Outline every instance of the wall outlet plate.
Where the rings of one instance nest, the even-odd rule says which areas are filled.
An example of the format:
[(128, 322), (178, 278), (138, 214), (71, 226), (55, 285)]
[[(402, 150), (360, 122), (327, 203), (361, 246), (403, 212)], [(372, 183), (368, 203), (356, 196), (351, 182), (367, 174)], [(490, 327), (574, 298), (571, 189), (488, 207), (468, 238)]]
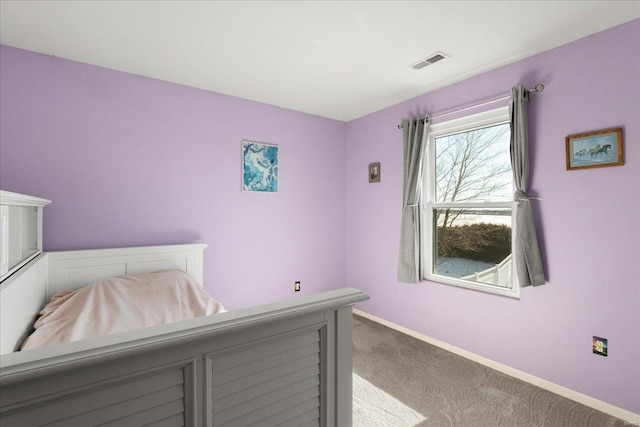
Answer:
[(301, 289), (301, 283), (300, 281), (296, 281), (294, 285), (294, 290), (295, 292), (299, 292)]
[(596, 354), (607, 357), (608, 353), (608, 340), (605, 338), (594, 336), (593, 337), (593, 344), (592, 342), (593, 349), (593, 353)]

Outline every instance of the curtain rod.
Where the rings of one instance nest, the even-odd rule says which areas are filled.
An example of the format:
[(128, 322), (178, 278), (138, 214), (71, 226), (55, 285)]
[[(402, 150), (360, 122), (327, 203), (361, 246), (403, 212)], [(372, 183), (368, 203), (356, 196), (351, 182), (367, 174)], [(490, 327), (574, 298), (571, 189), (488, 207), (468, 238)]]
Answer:
[[(510, 98), (511, 94), (509, 94), (496, 98), (486, 101), (447, 111), (428, 117), (432, 119), (464, 111), (475, 108), (478, 108), (486, 105), (504, 100)], [(543, 84), (537, 84), (534, 88), (530, 89), (525, 89), (528, 93), (541, 92), (545, 89)], [(397, 128), (401, 130), (402, 125), (398, 123)]]

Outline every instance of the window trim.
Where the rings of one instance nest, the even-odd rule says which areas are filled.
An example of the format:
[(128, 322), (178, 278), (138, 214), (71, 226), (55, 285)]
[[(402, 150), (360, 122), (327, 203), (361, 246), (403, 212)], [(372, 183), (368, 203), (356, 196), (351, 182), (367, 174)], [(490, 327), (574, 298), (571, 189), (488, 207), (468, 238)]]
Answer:
[(499, 124), (509, 123), (509, 108), (506, 106), (431, 125), (425, 155), (426, 172), (423, 177), (423, 191), (421, 215), (422, 230), (421, 249), (422, 256), (421, 263), (421, 278), (430, 281), (477, 291), (520, 299), (520, 287), (517, 279), (515, 258), (512, 256), (511, 274), (512, 278), (511, 288), (505, 288), (433, 274), (434, 237), (433, 226), (433, 214), (434, 208), (453, 207), (511, 207), (512, 255), (515, 251), (516, 231), (516, 209), (517, 203), (513, 201), (489, 202), (435, 202), (435, 139), (447, 135), (464, 132)]

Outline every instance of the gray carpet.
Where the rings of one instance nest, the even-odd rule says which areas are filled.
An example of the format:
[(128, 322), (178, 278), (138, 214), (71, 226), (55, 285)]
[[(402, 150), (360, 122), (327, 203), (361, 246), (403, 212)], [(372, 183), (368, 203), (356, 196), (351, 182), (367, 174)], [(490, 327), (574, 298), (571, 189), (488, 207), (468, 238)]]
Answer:
[(438, 427), (442, 426), (471, 427), (514, 426), (539, 427), (601, 427), (630, 425), (623, 421), (441, 349), (354, 314), (353, 342), (354, 392), (354, 427)]

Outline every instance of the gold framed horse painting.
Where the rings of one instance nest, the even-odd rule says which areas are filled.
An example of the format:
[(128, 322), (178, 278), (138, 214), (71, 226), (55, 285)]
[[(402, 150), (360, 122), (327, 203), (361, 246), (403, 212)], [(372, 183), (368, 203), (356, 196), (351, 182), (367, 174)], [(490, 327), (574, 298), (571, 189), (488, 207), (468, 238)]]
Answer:
[(566, 136), (566, 164), (567, 170), (571, 170), (615, 166), (620, 166), (624, 164), (622, 136), (622, 127), (602, 130)]

